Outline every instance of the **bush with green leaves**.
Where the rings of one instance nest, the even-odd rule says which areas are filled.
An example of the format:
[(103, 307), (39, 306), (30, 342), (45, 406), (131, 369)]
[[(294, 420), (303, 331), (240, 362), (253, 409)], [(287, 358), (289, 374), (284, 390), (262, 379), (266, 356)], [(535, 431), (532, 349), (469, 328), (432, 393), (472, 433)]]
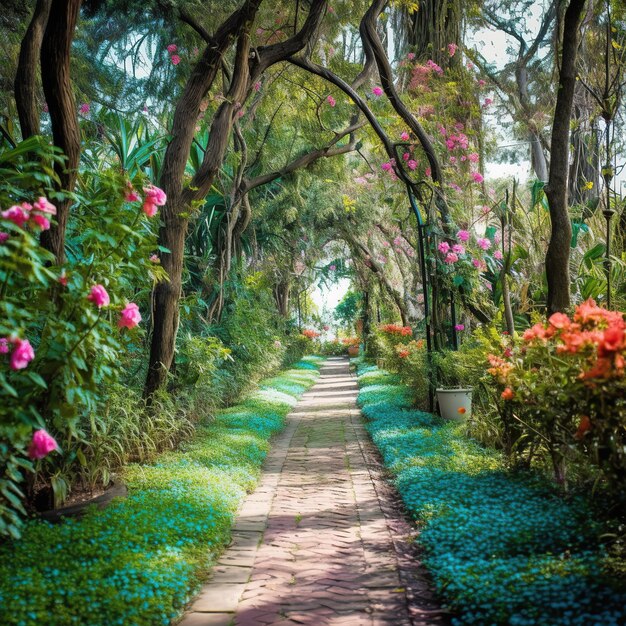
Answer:
[(369, 432), (380, 451), (406, 506), (421, 528), (419, 541), (425, 550), (424, 560), (444, 601), (455, 612), (454, 625), (581, 626), (596, 624), (615, 626), (626, 622), (626, 592), (615, 576), (600, 537), (608, 530), (595, 514), (589, 501), (583, 497), (572, 495), (566, 500), (538, 474), (509, 472), (500, 454), (466, 437), (463, 424), (446, 422), (431, 414), (412, 408), (410, 391), (396, 376), (362, 363), (358, 370), (360, 390), (359, 399)]
[(129, 489), (129, 497), (117, 500), (104, 510), (91, 509), (82, 519), (69, 520), (57, 525), (33, 520), (24, 528), (22, 540), (0, 544), (0, 623), (7, 626), (34, 626), (43, 622), (51, 626), (65, 626), (69, 624), (154, 626), (160, 624), (165, 626), (178, 616), (229, 539), (234, 516), (246, 492), (254, 488), (269, 447), (269, 438), (282, 428), (285, 417), (299, 396), (316, 381), (321, 359), (312, 357), (262, 384), (260, 389), (236, 406), (221, 411), (212, 419), (205, 419), (192, 437), (177, 450), (161, 454), (153, 465), (130, 465), (123, 474)]
[(24, 472), (33, 466), (23, 456), (34, 428), (52, 432), (63, 454), (53, 454), (35, 463), (38, 478), (29, 485), (51, 484), (56, 504), (61, 503), (69, 487), (59, 473), (59, 465), (81, 460), (74, 449), (76, 443), (85, 439), (80, 420), (101, 407), (102, 388), (116, 380), (137, 332), (128, 328), (136, 324), (138, 309), (129, 304), (141, 289), (149, 288), (154, 280), (165, 279), (164, 271), (149, 259), (156, 248), (155, 225), (143, 213), (141, 202), (127, 199), (128, 181), (115, 170), (83, 173), (74, 197), (66, 262), (61, 268), (39, 242), (39, 232), (49, 227), (49, 219), (56, 210), (51, 202), (62, 197), (52, 191), (54, 180), (52, 165), (58, 157), (55, 151), (37, 137), (0, 153), (0, 230), (3, 234), (0, 249), (0, 386), (3, 398), (0, 408), (0, 439), (2, 443), (2, 488), (0, 492), (0, 535), (18, 536)]

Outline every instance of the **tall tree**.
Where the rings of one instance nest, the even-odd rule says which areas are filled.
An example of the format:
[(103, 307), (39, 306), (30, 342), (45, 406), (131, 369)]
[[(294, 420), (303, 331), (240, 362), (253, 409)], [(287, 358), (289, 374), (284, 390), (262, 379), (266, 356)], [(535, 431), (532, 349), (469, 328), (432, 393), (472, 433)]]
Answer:
[[(55, 255), (58, 265), (65, 261), (65, 233), (72, 201), (69, 194), (73, 191), (77, 176), (81, 150), (80, 134), (75, 101), (70, 72), (71, 48), (82, 0), (51, 0), (49, 15), (41, 44), (41, 70), (43, 87), (51, 119), (54, 144), (62, 150), (66, 158), (65, 164), (55, 166), (60, 182), (60, 191), (67, 193), (65, 198), (56, 202), (57, 210), (56, 222), (50, 229), (42, 234), (42, 244)], [(27, 107), (32, 111), (32, 104)]]
[(37, 79), (42, 41), (48, 20), (52, 0), (38, 0), (30, 23), (21, 43), (18, 66), (14, 83), (15, 98), (23, 139), (39, 134), (40, 130), (40, 115), (36, 97)]
[(569, 264), (572, 230), (568, 208), (568, 185), (570, 142), (570, 122), (576, 84), (578, 50), (580, 41), (579, 29), (585, 6), (585, 0), (570, 0), (565, 12), (562, 27), (562, 40), (557, 99), (555, 110), (551, 141), (551, 157), (549, 177), (545, 190), (549, 205), (551, 221), (551, 237), (546, 256), (546, 271), (548, 287), (547, 309), (549, 314), (567, 310), (570, 305), (570, 283)]
[[(323, 0), (313, 3), (302, 28), (292, 37), (278, 43), (251, 49), (250, 34), (254, 20), (262, 0), (246, 0), (241, 7), (227, 18), (212, 37), (205, 34), (207, 44), (200, 60), (193, 69), (176, 107), (171, 133), (172, 138), (166, 151), (160, 182), (169, 199), (163, 211), (164, 224), (160, 231), (160, 244), (170, 251), (161, 258), (170, 278), (168, 282), (160, 283), (154, 290), (153, 329), (148, 374), (144, 391), (148, 397), (164, 384), (173, 361), (179, 316), (178, 306), (181, 295), (185, 239), (192, 205), (207, 195), (222, 164), (239, 110), (250, 94), (254, 85), (267, 69), (299, 52), (314, 39), (328, 4)], [(229, 86), (224, 100), (214, 115), (210, 128), (209, 141), (203, 162), (189, 184), (184, 183), (185, 168), (193, 139), (197, 118), (202, 101), (212, 86), (225, 54), (236, 40), (235, 59)]]

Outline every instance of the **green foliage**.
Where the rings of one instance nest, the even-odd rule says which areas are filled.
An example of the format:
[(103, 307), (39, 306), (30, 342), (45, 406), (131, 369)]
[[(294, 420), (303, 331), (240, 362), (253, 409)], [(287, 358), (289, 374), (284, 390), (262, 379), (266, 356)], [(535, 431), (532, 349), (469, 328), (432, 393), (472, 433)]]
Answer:
[[(120, 360), (137, 331), (122, 331), (117, 329), (118, 313), (139, 288), (164, 277), (164, 273), (147, 259), (156, 246), (153, 228), (143, 216), (141, 206), (124, 202), (125, 180), (113, 171), (85, 174), (75, 197), (74, 216), (69, 228), (68, 262), (61, 268), (54, 264), (54, 258), (40, 245), (30, 220), (24, 228), (2, 218), (0, 229), (10, 235), (0, 248), (0, 337), (28, 340), (34, 349), (37, 358), (23, 369), (13, 370), (6, 355), (0, 360), (0, 384), (4, 398), (0, 408), (0, 438), (22, 454), (33, 428), (45, 428), (53, 434), (67, 454), (62, 457), (55, 454), (35, 465), (42, 481), (52, 480), (56, 504), (61, 503), (67, 493), (67, 482), (59, 477), (60, 466), (78, 458), (68, 450), (78, 441), (85, 441), (80, 421), (87, 413), (99, 411), (103, 386), (117, 379)], [(36, 137), (0, 154), (0, 207), (7, 207), (25, 201), (31, 204), (44, 193), (53, 199), (51, 163), (58, 157)], [(14, 498), (19, 496), (14, 480), (11, 490), (3, 490), (1, 519), (14, 519)], [(111, 298), (111, 305), (99, 308), (87, 298), (94, 283), (105, 286)], [(22, 473), (15, 464), (15, 455), (8, 456), (18, 483)], [(11, 534), (17, 532), (11, 523)]]
[(334, 318), (346, 331), (351, 332), (354, 328), (356, 322), (362, 315), (362, 293), (351, 290), (347, 292), (341, 301), (336, 305), (334, 313)]
[(230, 528), (235, 514), (246, 492), (253, 489), (269, 447), (269, 437), (282, 427), (286, 415), (298, 396), (316, 381), (320, 359), (310, 358), (262, 385), (261, 391), (203, 423), (181, 450), (161, 455), (153, 465), (132, 465), (123, 473), (130, 491), (127, 499), (117, 501), (104, 510), (91, 509), (81, 520), (70, 520), (57, 525), (34, 521), (27, 524), (21, 541), (0, 545), (0, 621), (8, 626), (33, 626), (43, 620), (51, 626), (63, 626), (74, 623), (107, 626), (113, 624), (143, 626), (167, 625), (177, 617), (211, 564), (230, 539)]
[(589, 624), (608, 624), (616, 626), (625, 620), (626, 595), (618, 589), (606, 570), (605, 552), (597, 539), (602, 530), (587, 501), (580, 497), (564, 500), (535, 475), (507, 472), (499, 455), (464, 437), (462, 425), (444, 422), (435, 416), (411, 408), (407, 398), (408, 389), (386, 373), (372, 366), (360, 365), (359, 370), (359, 403), (368, 421), (367, 428), (382, 454), (385, 465), (390, 469), (406, 506), (420, 523), (419, 541), (425, 549), (424, 562), (433, 577), (438, 590), (455, 613), (453, 624), (511, 624), (530, 626), (583, 626)]

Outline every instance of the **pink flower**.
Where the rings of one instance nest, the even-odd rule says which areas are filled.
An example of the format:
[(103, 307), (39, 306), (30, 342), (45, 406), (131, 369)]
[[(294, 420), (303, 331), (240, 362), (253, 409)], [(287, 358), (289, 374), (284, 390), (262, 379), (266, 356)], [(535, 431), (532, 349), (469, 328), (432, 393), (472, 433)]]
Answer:
[(176, 44), (169, 44), (166, 49), (167, 49), (168, 53), (172, 54), (176, 52), (178, 49)]
[(455, 147), (456, 143), (453, 137), (455, 136), (452, 136), (446, 140), (446, 146), (448, 150), (453, 150)]
[(491, 246), (491, 242), (489, 239), (485, 238), (481, 238), (477, 240), (477, 246), (483, 250), (488, 250)]
[(171, 59), (171, 63), (176, 66), (177, 65), (180, 63), (180, 59), (181, 60), (179, 56), (175, 54), (174, 54), (169, 58)]
[(53, 451), (58, 450), (58, 445), (54, 438), (46, 431), (41, 429), (34, 432), (31, 443), (28, 450), (28, 457), (34, 460), (43, 458)]
[(465, 328), (464, 324), (456, 324), (454, 328), (455, 330), (460, 332), (465, 330)]
[(0, 354), (7, 354), (9, 351), (9, 342), (7, 338), (0, 338)]
[(138, 325), (142, 319), (137, 304), (133, 303), (128, 303), (125, 308), (121, 312), (121, 316), (118, 322), (118, 327), (120, 328), (125, 327), (131, 329)]
[(482, 183), (484, 179), (482, 175), (478, 172), (472, 172), (472, 177), (475, 183)]
[(140, 201), (141, 198), (133, 188), (129, 186), (129, 187), (125, 194), (125, 198), (124, 198), (126, 202), (133, 202)]
[(149, 259), (152, 263), (158, 264), (160, 263), (160, 259), (158, 255), (156, 254), (154, 254), (150, 256)]
[(29, 220), (29, 214), (21, 207), (15, 205), (1, 213), (2, 217), (12, 222), (18, 226), (23, 227), (25, 223)]
[(330, 94), (327, 98), (327, 100), (328, 104), (332, 107), (335, 107), (336, 105), (336, 101)]
[(459, 244), (454, 244), (452, 247), (452, 251), (455, 253), (459, 254), (463, 254), (465, 253), (465, 249), (463, 245)]
[(407, 162), (407, 165), (411, 171), (416, 169), (418, 164), (417, 163), (415, 160), (412, 159)]
[(150, 185), (144, 188), (144, 192), (146, 195), (143, 206), (143, 211), (148, 217), (152, 217), (156, 214), (158, 206), (162, 206), (166, 203), (167, 197), (164, 191), (154, 185)]
[(448, 253), (443, 261), (447, 264), (452, 264), (458, 261), (459, 260), (457, 254), (453, 253)]
[(257, 92), (259, 92), (261, 88), (261, 84), (260, 82), (256, 82), (254, 85), (254, 90)]
[(478, 82), (479, 87), (484, 87), (486, 85), (486, 81), (483, 79), (479, 79)]
[(427, 67), (431, 70), (435, 71), (436, 73), (441, 74), (443, 73), (443, 69), (440, 66), (430, 59), (426, 62), (426, 67)]
[(10, 236), (8, 233), (0, 231), (0, 244), (2, 244), (6, 242), (9, 238)]
[(490, 98), (486, 98), (483, 104), (483, 107), (486, 108), (490, 106), (493, 102), (494, 101)]
[(482, 210), (483, 214), (486, 214), (490, 212), (491, 210), (491, 208), (487, 205), (483, 205)]
[(409, 161), (410, 159), (410, 153), (407, 152), (403, 154), (403, 160), (405, 161)]
[(329, 270), (332, 271), (336, 271), (336, 265), (332, 264), (329, 266)]
[(458, 184), (454, 183), (450, 183), (450, 187), (454, 190), (461, 193), (462, 189)]
[(410, 140), (410, 136), (408, 132), (405, 131), (401, 133), (400, 137), (402, 141), (408, 141)]
[(49, 107), (47, 103), (44, 103), (42, 107), (42, 111), (46, 113), (50, 112), (49, 111)]
[(415, 53), (411, 52), (410, 51), (407, 55), (407, 59), (411, 61), (415, 59), (416, 56)]
[(493, 257), (498, 260), (502, 260), (503, 259), (503, 255), (501, 251), (500, 250), (496, 250), (493, 254)]
[(428, 167), (425, 170), (425, 174), (427, 177), (431, 177), (431, 169), (432, 168)]
[(450, 58), (454, 56), (456, 52), (458, 47), (457, 44), (453, 43), (449, 43), (447, 47)]
[(451, 164), (456, 164), (457, 160), (458, 159), (454, 156), (450, 156), (449, 160)]
[(477, 163), (479, 160), (479, 155), (476, 153), (470, 153), (467, 158), (468, 158), (469, 161), (473, 163)]
[(383, 95), (383, 93), (384, 93), (382, 88), (378, 86), (377, 86), (372, 89), (373, 96), (374, 95), (378, 97)]
[(456, 235), (456, 237), (459, 241), (464, 242), (465, 242), (469, 241), (470, 237), (470, 233), (466, 230), (459, 230)]
[(445, 137), (446, 135), (447, 137), (447, 132), (446, 128), (442, 125), (439, 125), (438, 129), (441, 135)]
[(381, 167), (384, 171), (389, 171), (392, 169), (392, 165), (390, 162), (386, 162), (382, 164)]
[(36, 225), (40, 227), (42, 231), (49, 230), (50, 226), (50, 221), (44, 216), (40, 214), (33, 214), (31, 217), (31, 221), (33, 221)]
[(443, 254), (449, 253), (450, 249), (450, 245), (447, 241), (442, 241), (438, 246), (438, 250)]
[(89, 114), (90, 110), (90, 104), (88, 103), (82, 103), (79, 108), (79, 112), (80, 114), (85, 116)]
[(52, 204), (44, 197), (39, 197), (39, 199), (34, 203), (33, 208), (43, 213), (47, 213), (51, 215), (56, 215), (57, 211), (56, 207)]
[(95, 304), (99, 308), (110, 305), (110, 298), (105, 288), (101, 284), (97, 284), (92, 286), (89, 294), (87, 297), (87, 299)]
[(482, 267), (483, 266), (483, 262), (481, 260), (473, 258), (472, 261), (473, 266), (478, 269)]
[(35, 355), (34, 351), (29, 341), (17, 338), (10, 341), (14, 344), (14, 348), (10, 358), (10, 367), (14, 370), (18, 370), (26, 368), (30, 362), (34, 359)]

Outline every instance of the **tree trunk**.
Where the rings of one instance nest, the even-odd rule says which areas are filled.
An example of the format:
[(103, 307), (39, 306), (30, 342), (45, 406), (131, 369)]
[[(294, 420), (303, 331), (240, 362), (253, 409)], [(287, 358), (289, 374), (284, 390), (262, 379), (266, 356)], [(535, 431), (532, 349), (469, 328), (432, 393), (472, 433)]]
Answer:
[(274, 296), (279, 314), (284, 318), (289, 318), (289, 308), (291, 285), (288, 279), (280, 281), (274, 288)]
[[(160, 231), (161, 241), (171, 240), (170, 254), (162, 255), (163, 268), (169, 273), (171, 283), (160, 282), (155, 289), (153, 317), (154, 332), (152, 338), (148, 373), (144, 390), (147, 398), (164, 385), (173, 360), (178, 322), (178, 305), (181, 291), (185, 236), (188, 223), (187, 214), (192, 203), (206, 197), (222, 164), (238, 111), (248, 96), (254, 83), (271, 65), (285, 60), (302, 50), (315, 37), (327, 6), (326, 0), (319, 0), (312, 4), (305, 24), (296, 36), (273, 45), (262, 47), (251, 53), (249, 33), (262, 0), (246, 0), (239, 10), (233, 13), (218, 29), (189, 78), (175, 111), (171, 141), (166, 151), (160, 184), (168, 196), (168, 201), (163, 210), (164, 227)], [(183, 188), (185, 168), (192, 142), (201, 102), (210, 88), (225, 54), (236, 38), (237, 45), (231, 83), (224, 101), (217, 110), (211, 125), (208, 144), (203, 161), (190, 183)], [(165, 234), (168, 229), (173, 231), (172, 235)]]
[[(71, 46), (82, 0), (52, 0), (47, 24), (41, 45), (41, 61), (42, 83), (51, 119), (54, 144), (61, 149), (67, 158), (63, 165), (54, 165), (60, 180), (60, 190), (72, 193), (76, 180), (81, 150), (80, 143), (80, 132), (70, 74), (70, 60)], [(65, 261), (65, 233), (72, 199), (68, 198), (56, 202), (57, 212), (56, 221), (49, 230), (42, 233), (42, 245), (55, 255), (56, 261), (60, 266)]]
[(546, 269), (548, 288), (547, 309), (548, 315), (567, 310), (570, 305), (570, 283), (569, 268), (570, 246), (572, 231), (568, 209), (568, 184), (570, 121), (576, 81), (577, 52), (579, 43), (579, 27), (586, 0), (571, 0), (565, 14), (563, 30), (563, 41), (557, 99), (551, 141), (551, 157), (549, 179), (545, 191), (549, 205), (551, 220), (551, 237), (546, 256)]
[(458, 0), (420, 0), (419, 9), (410, 14), (407, 9), (401, 9), (406, 44), (413, 49), (420, 61), (431, 59), (444, 68), (457, 63), (461, 55), (450, 55), (446, 46), (450, 43), (459, 44), (461, 39), (461, 31), (462, 11)]
[[(538, 180), (543, 181), (548, 181), (548, 166), (546, 156), (543, 149), (539, 132), (534, 123), (529, 122), (529, 138), (531, 149), (531, 165)], [(518, 61), (515, 71), (516, 82), (518, 90), (518, 95), (524, 115), (528, 116), (532, 108), (528, 92), (528, 71), (526, 66), (525, 56)]]
[(208, 46), (203, 59), (192, 74), (175, 112), (173, 127), (173, 138), (167, 149), (160, 183), (169, 198), (163, 212), (164, 224), (159, 233), (159, 243), (171, 252), (162, 256), (162, 262), (170, 280), (161, 282), (154, 288), (153, 329), (148, 374), (144, 391), (147, 397), (164, 385), (173, 361), (179, 318), (178, 304), (181, 296), (185, 241), (188, 224), (187, 214), (191, 202), (207, 194), (224, 159), (235, 117), (237, 105), (243, 98), (248, 81), (248, 70), (247, 59), (250, 46), (249, 34), (243, 29), (251, 27), (252, 18), (243, 21), (237, 47), (237, 59), (233, 73), (233, 80), (226, 98), (216, 113), (211, 126), (208, 145), (204, 160), (190, 187), (182, 190), (183, 177), (201, 101), (210, 87), (212, 79), (208, 83), (202, 69), (211, 71), (214, 79), (223, 52), (219, 53), (219, 58), (210, 58), (215, 51)]
[(37, 68), (38, 70), (42, 42), (50, 10), (51, 0), (38, 0), (30, 23), (21, 43), (18, 65), (14, 85), (16, 104), (23, 140), (40, 133), (40, 114), (36, 96)]

